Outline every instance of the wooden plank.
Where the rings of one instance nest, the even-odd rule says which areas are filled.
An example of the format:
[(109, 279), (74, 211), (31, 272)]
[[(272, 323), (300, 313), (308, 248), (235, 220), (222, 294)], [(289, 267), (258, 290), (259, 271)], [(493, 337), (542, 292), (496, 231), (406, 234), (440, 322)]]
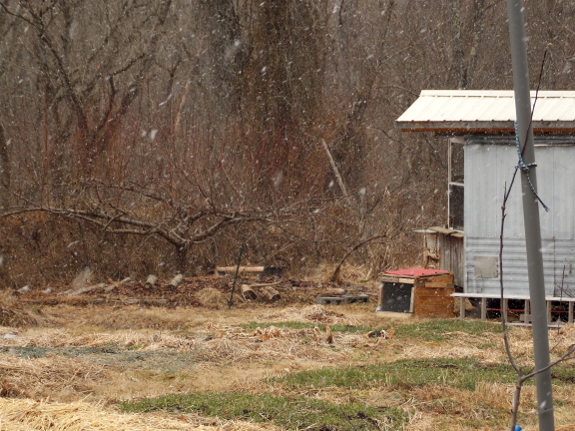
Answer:
[(414, 280), (413, 278), (409, 278), (401, 277), (403, 278), (399, 278), (397, 282), (405, 284), (414, 284)]
[(433, 309), (441, 310), (447, 310), (447, 309), (451, 310), (452, 316), (454, 312), (454, 307), (453, 302), (437, 301), (417, 301), (416, 299), (415, 306), (416, 304), (414, 314), (419, 315), (426, 310), (435, 310)]
[(421, 276), (416, 279), (416, 284), (422, 285), (420, 284), (422, 284), (426, 285), (430, 283), (432, 283), (453, 284), (453, 276), (451, 275), (437, 275), (433, 276)]
[(425, 283), (424, 288), (449, 288), (453, 289), (454, 287), (453, 283), (449, 283), (437, 282), (433, 281), (435, 282), (429, 282)]
[(453, 302), (449, 303), (441, 302), (437, 303), (427, 302), (423, 302), (422, 304), (416, 305), (414, 315), (418, 316), (435, 317), (454, 317), (454, 307)]
[(427, 295), (415, 294), (416, 298), (423, 300), (432, 300), (436, 298), (441, 301), (445, 302), (449, 302), (449, 301), (453, 302), (453, 296), (452, 298), (450, 294), (445, 295)]
[[(395, 283), (399, 282), (398, 279), (398, 277), (390, 276), (381, 276), (379, 279), (380, 282), (385, 283), (389, 282), (390, 283)], [(414, 283), (412, 282), (414, 281), (410, 281), (410, 284)]]
[(456, 232), (455, 230), (449, 228), (445, 228), (441, 226), (432, 226), (434, 227), (430, 227), (429, 230), (448, 235), (452, 234)]
[(420, 295), (433, 296), (452, 296), (452, 295), (455, 291), (453, 286), (451, 287), (440, 287), (430, 288), (424, 287), (416, 288), (416, 293)]
[[(239, 268), (239, 272), (242, 273), (259, 273), (264, 271), (265, 267), (263, 266), (240, 266)], [(238, 266), (227, 266), (223, 267), (216, 267), (216, 272), (233, 273), (237, 270)]]
[(67, 294), (71, 296), (76, 296), (84, 294), (94, 290), (101, 289), (103, 289), (108, 285), (104, 283), (100, 283), (98, 284), (84, 287), (77, 290), (71, 292)]
[(452, 298), (450, 295), (446, 296), (437, 296), (417, 295), (416, 293), (414, 301), (414, 315), (420, 316), (439, 317), (454, 317), (454, 303)]

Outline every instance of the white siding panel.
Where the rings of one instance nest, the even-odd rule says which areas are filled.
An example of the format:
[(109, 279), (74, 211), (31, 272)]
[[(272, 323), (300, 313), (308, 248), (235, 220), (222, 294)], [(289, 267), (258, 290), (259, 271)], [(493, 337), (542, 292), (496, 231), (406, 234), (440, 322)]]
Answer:
[[(545, 291), (548, 296), (555, 295), (559, 297), (561, 286), (563, 286), (563, 296), (575, 296), (575, 240), (552, 241), (545, 238), (542, 242), (545, 285)], [(489, 293), (495, 297), (499, 296), (500, 289), (499, 278), (475, 278), (474, 267), (475, 256), (486, 257), (492, 256), (499, 257), (499, 238), (472, 238), (466, 237), (466, 270), (467, 282), (466, 291), (470, 293)], [(503, 271), (504, 289), (507, 295), (529, 295), (527, 268), (526, 262), (525, 241), (521, 239), (505, 239), (503, 251)], [(565, 267), (565, 275), (563, 279), (563, 271)]]
[[(554, 178), (553, 187), (552, 205), (549, 213), (554, 222), (554, 234), (556, 238), (563, 239), (575, 239), (575, 147), (560, 146), (554, 148), (553, 171)], [(546, 174), (541, 171), (541, 175)]]
[[(510, 145), (480, 144), (471, 143), (465, 145), (465, 248), (466, 288), (468, 292), (499, 294), (499, 279), (475, 277), (475, 257), (499, 256), (499, 238), (501, 226), (501, 209), (505, 184), (509, 187), (517, 161), (516, 147)], [(536, 152), (538, 193), (545, 204), (551, 208), (548, 213), (540, 206), (540, 216), (546, 295), (558, 294), (561, 286), (573, 294), (575, 285), (575, 146), (536, 146)], [(503, 262), (506, 291), (510, 294), (528, 294), (528, 281), (525, 250), (521, 174), (518, 172), (506, 209)], [(564, 268), (566, 277), (562, 280)]]

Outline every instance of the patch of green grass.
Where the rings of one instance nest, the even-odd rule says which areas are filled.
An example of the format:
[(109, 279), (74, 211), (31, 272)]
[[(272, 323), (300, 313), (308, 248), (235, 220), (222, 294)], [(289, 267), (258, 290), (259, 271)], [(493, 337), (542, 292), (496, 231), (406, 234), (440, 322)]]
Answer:
[(575, 383), (575, 363), (571, 362), (563, 362), (558, 364), (551, 369), (552, 375), (553, 380), (555, 384), (564, 385), (571, 384), (571, 385)]
[(127, 346), (127, 350), (140, 350), (144, 348), (145, 346), (137, 344), (132, 344)]
[[(299, 330), (302, 329), (318, 327), (323, 330), (325, 328), (325, 324), (321, 324), (298, 322), (280, 322), (272, 323), (251, 322), (240, 326), (246, 330), (254, 330), (258, 327), (263, 329), (272, 326), (279, 328), (286, 328)], [(332, 332), (353, 333), (367, 333), (371, 331), (383, 329), (381, 328), (374, 328), (360, 325), (356, 326), (352, 325), (346, 325), (336, 324), (334, 325), (329, 325)]]
[(207, 416), (256, 422), (271, 422), (279, 426), (292, 429), (326, 430), (328, 429), (346, 431), (371, 430), (379, 428), (376, 424), (385, 423), (399, 429), (407, 419), (407, 413), (399, 408), (378, 409), (356, 403), (335, 404), (327, 401), (297, 396), (277, 396), (269, 394), (258, 395), (243, 393), (206, 393), (204, 394), (170, 395), (157, 398), (121, 403), (120, 408), (126, 412), (144, 412), (161, 411), (183, 413), (196, 413)]
[(408, 324), (396, 328), (395, 338), (402, 340), (418, 340), (434, 342), (439, 342), (444, 341), (446, 337), (444, 334), (451, 332), (463, 332), (474, 335), (480, 335), (486, 332), (491, 333), (501, 333), (501, 325), (496, 323), (469, 320), (449, 319), (438, 319), (425, 322)]
[(494, 343), (480, 343), (482, 344), (477, 344), (475, 347), (482, 350), (485, 349), (494, 348), (498, 346)]
[(296, 373), (279, 378), (270, 379), (270, 383), (276, 383), (287, 387), (300, 389), (309, 388), (341, 387), (357, 389), (364, 389), (388, 386), (407, 389), (428, 384), (438, 384), (473, 391), (478, 382), (492, 382), (513, 383), (516, 379), (515, 373), (508, 364), (491, 365), (482, 363), (475, 358), (406, 359), (379, 365), (357, 366), (342, 368), (327, 368)]

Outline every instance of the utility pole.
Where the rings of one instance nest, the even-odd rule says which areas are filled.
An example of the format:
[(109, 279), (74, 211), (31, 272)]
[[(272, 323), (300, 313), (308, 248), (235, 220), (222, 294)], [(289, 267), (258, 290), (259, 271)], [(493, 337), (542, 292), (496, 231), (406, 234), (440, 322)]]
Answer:
[[(532, 326), (535, 362), (535, 370), (541, 370), (549, 366), (550, 361), (547, 316), (543, 267), (541, 248), (541, 238), (539, 212), (539, 203), (529, 183), (529, 179), (534, 189), (538, 190), (534, 166), (529, 170), (522, 170), (521, 175), (526, 246), (529, 286), (532, 316)], [(535, 162), (534, 142), (531, 121), (531, 105), (525, 29), (523, 0), (507, 0), (512, 62), (518, 137), (523, 153), (523, 161), (527, 165)], [(551, 369), (536, 374), (539, 427), (539, 431), (555, 431), (554, 420), (551, 374)]]

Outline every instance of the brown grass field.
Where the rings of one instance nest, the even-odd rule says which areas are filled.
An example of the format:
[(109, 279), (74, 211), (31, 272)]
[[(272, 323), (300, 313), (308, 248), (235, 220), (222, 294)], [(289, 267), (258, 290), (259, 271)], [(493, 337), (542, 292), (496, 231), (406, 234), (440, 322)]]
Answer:
[[(105, 305), (58, 303), (40, 305), (36, 302), (22, 303), (9, 294), (2, 296), (2, 314), (5, 326), (0, 326), (0, 430), (279, 430), (273, 423), (255, 423), (204, 416), (194, 413), (161, 412), (128, 414), (120, 412), (118, 402), (174, 394), (214, 392), (270, 393), (285, 396), (287, 389), (279, 385), (270, 385), (266, 379), (320, 368), (385, 364), (404, 359), (433, 358), (474, 358), (486, 365), (506, 363), (501, 334), (490, 332), (475, 335), (460, 331), (444, 332), (439, 342), (393, 337), (397, 327), (425, 320), (383, 317), (375, 314), (375, 303), (326, 306), (314, 305), (310, 301), (287, 304), (240, 303), (229, 309), (225, 304), (225, 296), (213, 293), (203, 306), (166, 308), (135, 305)], [(473, 392), (456, 388), (437, 381), (420, 386), (382, 384), (363, 390), (340, 387), (313, 388), (297, 394), (338, 404), (353, 401), (380, 408), (394, 407), (408, 412), (408, 420), (398, 429), (378, 423), (373, 429), (437, 430), (458, 429), (493, 429), (491, 425), (476, 425), (488, 419), (505, 429), (513, 384), (479, 383)], [(575, 423), (575, 392), (572, 385), (555, 386), (556, 424), (563, 426)], [(512, 348), (519, 361), (527, 363), (532, 354), (530, 328), (518, 327), (512, 329)], [(528, 431), (537, 429), (533, 385), (523, 389), (521, 425)], [(568, 326), (550, 331), (551, 343), (565, 346), (575, 343), (575, 327)], [(365, 333), (333, 332), (333, 343), (329, 343), (329, 327), (335, 325), (380, 328), (380, 336), (370, 337)], [(281, 325), (281, 321), (312, 324), (300, 329)], [(245, 325), (250, 322), (273, 325), (255, 329)], [(375, 284), (363, 289), (375, 296)], [(493, 411), (500, 412), (500, 419), (490, 417)]]

